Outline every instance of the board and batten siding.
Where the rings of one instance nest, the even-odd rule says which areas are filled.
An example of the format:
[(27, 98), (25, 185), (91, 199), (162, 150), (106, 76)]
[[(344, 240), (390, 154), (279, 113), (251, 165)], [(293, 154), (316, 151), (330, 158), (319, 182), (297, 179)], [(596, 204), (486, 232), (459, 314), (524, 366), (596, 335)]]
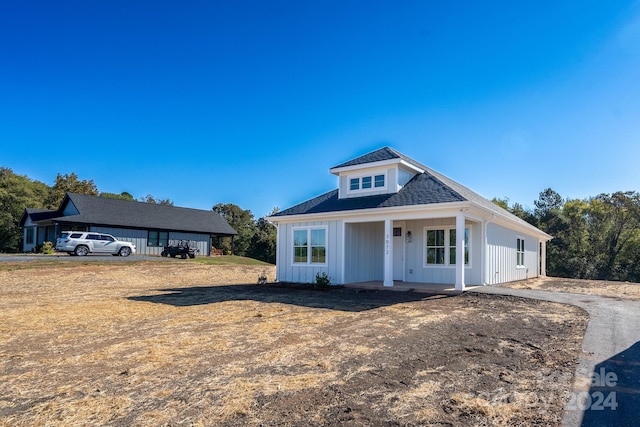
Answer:
[[(454, 284), (456, 279), (455, 265), (425, 265), (426, 256), (425, 227), (432, 228), (455, 229), (455, 218), (442, 218), (406, 221), (406, 232), (411, 231), (412, 237), (412, 242), (405, 242), (405, 278), (406, 282), (444, 284)], [(481, 274), (482, 266), (482, 224), (467, 222), (464, 227), (469, 228), (470, 234), (469, 248), (470, 252), (470, 265), (465, 268), (465, 284), (470, 285), (481, 284), (482, 280)]]
[[(339, 284), (341, 279), (342, 251), (342, 221), (316, 221), (289, 223), (279, 223), (277, 249), (279, 255), (277, 266), (277, 280), (281, 282), (302, 283), (315, 283), (316, 274), (326, 273), (330, 278), (332, 284)], [(313, 227), (326, 228), (327, 232), (326, 237), (326, 265), (320, 265), (310, 264), (308, 265), (293, 264), (293, 230), (303, 228), (315, 228)]]
[(347, 223), (345, 226), (345, 283), (353, 283), (373, 281), (382, 281), (384, 278), (384, 222), (371, 222), (369, 223)]
[[(160, 255), (164, 248), (159, 246), (147, 246), (148, 236), (148, 230), (134, 229), (128, 229), (113, 227), (92, 226), (90, 231), (102, 233), (110, 234), (120, 240), (132, 242), (136, 247), (136, 254), (145, 255)], [(210, 255), (210, 236), (206, 234), (175, 232), (169, 231), (169, 242), (184, 240), (188, 240), (193, 243), (195, 242), (199, 256), (206, 256)]]
[[(540, 240), (535, 237), (517, 232), (494, 223), (487, 224), (487, 253), (486, 284), (491, 285), (526, 279), (538, 276), (539, 254)], [(524, 266), (517, 266), (517, 262), (516, 247), (518, 238), (524, 239), (525, 245)]]

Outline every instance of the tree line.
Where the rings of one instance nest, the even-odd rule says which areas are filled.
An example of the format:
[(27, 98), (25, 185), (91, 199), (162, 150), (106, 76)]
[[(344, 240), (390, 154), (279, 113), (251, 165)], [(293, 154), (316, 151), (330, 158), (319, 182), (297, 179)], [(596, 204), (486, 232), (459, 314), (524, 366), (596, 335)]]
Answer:
[[(23, 175), (15, 174), (10, 168), (0, 167), (0, 252), (18, 252), (22, 250), (23, 234), (18, 225), (25, 208), (57, 209), (67, 192), (119, 199), (169, 205), (174, 205), (173, 201), (167, 198), (160, 198), (148, 194), (137, 199), (128, 192), (116, 193), (100, 192), (93, 180), (82, 180), (74, 173), (57, 175), (54, 182), (51, 186)], [(238, 233), (233, 240), (226, 238), (220, 239), (219, 244), (225, 253), (233, 253), (254, 258), (275, 264), (276, 228), (262, 217), (256, 220), (251, 212), (232, 204), (217, 204), (211, 209), (221, 214)], [(272, 213), (278, 212), (275, 207)]]
[(547, 272), (549, 276), (573, 278), (640, 282), (640, 193), (631, 191), (602, 194), (584, 199), (565, 199), (552, 189), (548, 188), (541, 192), (533, 210), (526, 210), (518, 202), (509, 207), (508, 199), (494, 199), (493, 202), (554, 237), (547, 245)]
[[(549, 187), (540, 193), (532, 211), (517, 203), (510, 205), (508, 198), (493, 198), (493, 202), (554, 237), (547, 245), (547, 274), (551, 276), (574, 278), (640, 282), (640, 193), (631, 191), (600, 195), (584, 199), (565, 199)], [(136, 199), (126, 191), (120, 194), (99, 192), (93, 180), (80, 180), (75, 173), (63, 175), (58, 174), (52, 186), (14, 173), (11, 169), (0, 167), (0, 252), (19, 252), (22, 247), (22, 234), (18, 224), (25, 207), (52, 209), (58, 208), (66, 192), (70, 192), (154, 203), (174, 205), (170, 199), (156, 198), (150, 194)], [(222, 251), (274, 263), (276, 258), (276, 228), (262, 217), (256, 220), (250, 210), (245, 210), (236, 205), (219, 203), (212, 207), (239, 233), (233, 239), (223, 238), (217, 243)], [(279, 212), (277, 206), (269, 215)]]

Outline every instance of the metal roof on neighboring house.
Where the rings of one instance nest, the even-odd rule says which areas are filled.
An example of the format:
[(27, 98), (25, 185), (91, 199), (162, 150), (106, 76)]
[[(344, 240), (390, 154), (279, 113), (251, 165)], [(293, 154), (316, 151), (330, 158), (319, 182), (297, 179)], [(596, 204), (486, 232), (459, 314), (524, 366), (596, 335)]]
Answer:
[[(215, 211), (210, 211), (118, 199), (71, 193), (67, 193), (60, 207), (56, 212), (57, 216), (47, 218), (54, 222), (84, 224), (119, 227), (168, 230), (223, 235), (237, 235), (236, 231)], [(78, 213), (70, 215), (62, 215), (69, 203), (73, 205)]]

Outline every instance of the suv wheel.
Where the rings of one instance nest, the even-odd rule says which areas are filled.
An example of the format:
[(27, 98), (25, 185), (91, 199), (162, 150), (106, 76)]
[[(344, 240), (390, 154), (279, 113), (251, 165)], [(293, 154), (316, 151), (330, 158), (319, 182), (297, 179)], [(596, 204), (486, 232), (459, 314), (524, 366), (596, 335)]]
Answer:
[(122, 247), (119, 252), (119, 255), (125, 257), (129, 256), (131, 254), (131, 250), (130, 248), (125, 246), (126, 247)]
[(75, 249), (74, 251), (75, 255), (82, 256), (86, 256), (89, 252), (89, 250), (87, 246), (82, 245), (78, 245)]

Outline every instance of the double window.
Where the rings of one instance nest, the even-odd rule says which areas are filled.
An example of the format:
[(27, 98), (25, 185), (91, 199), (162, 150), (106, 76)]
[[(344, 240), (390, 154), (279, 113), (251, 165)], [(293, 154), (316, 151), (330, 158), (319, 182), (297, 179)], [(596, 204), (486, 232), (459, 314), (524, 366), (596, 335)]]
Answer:
[(168, 245), (168, 237), (169, 233), (165, 231), (149, 230), (148, 233), (147, 246), (156, 246), (163, 247)]
[(517, 238), (516, 253), (516, 263), (517, 267), (524, 267), (525, 265), (524, 256), (525, 258), (525, 242), (523, 238)]
[[(425, 265), (456, 265), (456, 249), (457, 251), (456, 229), (446, 229), (425, 229)], [(468, 266), (470, 262), (469, 249), (469, 228), (465, 228), (464, 233), (464, 264)]]
[(326, 240), (327, 228), (302, 228), (293, 230), (293, 260), (294, 264), (326, 264), (326, 260), (327, 244)]
[(380, 175), (367, 176), (350, 178), (349, 183), (349, 190), (352, 191), (366, 190), (377, 189), (383, 189), (385, 186), (385, 174), (378, 174)]

